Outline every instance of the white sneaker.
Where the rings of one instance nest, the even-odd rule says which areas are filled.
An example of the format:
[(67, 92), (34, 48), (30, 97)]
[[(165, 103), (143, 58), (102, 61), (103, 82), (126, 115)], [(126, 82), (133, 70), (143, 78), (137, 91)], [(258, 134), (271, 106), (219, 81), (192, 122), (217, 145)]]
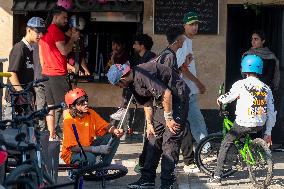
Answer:
[(206, 154), (210, 151), (211, 146), (209, 142), (207, 142), (203, 147), (201, 151), (201, 153)]
[(200, 171), (196, 164), (191, 164), (189, 165), (184, 165), (183, 169), (185, 173), (199, 173)]
[(116, 112), (110, 115), (111, 118), (115, 120), (119, 120), (117, 121), (121, 120), (122, 116), (125, 114), (126, 110), (125, 108), (118, 108), (120, 109)]

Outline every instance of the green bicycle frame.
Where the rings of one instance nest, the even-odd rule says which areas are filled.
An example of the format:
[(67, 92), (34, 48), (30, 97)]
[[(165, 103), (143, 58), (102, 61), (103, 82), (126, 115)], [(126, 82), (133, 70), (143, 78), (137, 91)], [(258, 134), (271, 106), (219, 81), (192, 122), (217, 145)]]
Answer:
[[(244, 162), (251, 165), (255, 165), (256, 163), (256, 162), (253, 156), (249, 147), (249, 143), (250, 145), (252, 141), (250, 136), (247, 134), (244, 139), (245, 142), (243, 143), (240, 142), (238, 138), (236, 141), (235, 139), (234, 144), (238, 150), (242, 157)], [(228, 116), (225, 115), (223, 121), (223, 131), (222, 129), (223, 138), (229, 132), (233, 125), (233, 122), (229, 120)], [(260, 152), (260, 156), (263, 158), (262, 154)]]

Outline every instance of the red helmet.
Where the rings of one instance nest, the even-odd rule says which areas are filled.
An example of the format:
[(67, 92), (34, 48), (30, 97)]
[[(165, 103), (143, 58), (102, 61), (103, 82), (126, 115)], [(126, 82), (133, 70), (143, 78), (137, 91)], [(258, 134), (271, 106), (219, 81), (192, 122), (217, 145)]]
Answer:
[(87, 95), (85, 91), (83, 89), (79, 88), (74, 88), (76, 89), (73, 89), (67, 92), (65, 96), (65, 102), (68, 107), (69, 107), (79, 98), (83, 96)]
[(73, 5), (73, 4), (72, 0), (58, 0), (57, 3), (57, 5), (63, 7), (67, 10), (71, 9)]

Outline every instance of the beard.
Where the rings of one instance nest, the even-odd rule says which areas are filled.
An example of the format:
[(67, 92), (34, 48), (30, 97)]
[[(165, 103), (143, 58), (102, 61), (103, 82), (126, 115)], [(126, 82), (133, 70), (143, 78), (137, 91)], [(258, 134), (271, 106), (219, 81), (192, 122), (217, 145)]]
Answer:
[(57, 25), (57, 26), (61, 31), (65, 33), (66, 32), (69, 30), (70, 26), (67, 24), (65, 25)]

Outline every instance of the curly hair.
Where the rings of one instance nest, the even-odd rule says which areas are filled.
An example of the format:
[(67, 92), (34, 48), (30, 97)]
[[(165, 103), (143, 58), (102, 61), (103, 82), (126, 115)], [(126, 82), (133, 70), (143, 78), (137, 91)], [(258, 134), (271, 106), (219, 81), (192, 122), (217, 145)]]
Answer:
[(153, 42), (152, 37), (151, 37), (147, 34), (138, 34), (140, 35), (136, 35), (134, 39), (134, 41), (136, 41), (141, 45), (145, 45), (143, 46), (147, 49), (145, 50), (151, 50), (153, 45)]

